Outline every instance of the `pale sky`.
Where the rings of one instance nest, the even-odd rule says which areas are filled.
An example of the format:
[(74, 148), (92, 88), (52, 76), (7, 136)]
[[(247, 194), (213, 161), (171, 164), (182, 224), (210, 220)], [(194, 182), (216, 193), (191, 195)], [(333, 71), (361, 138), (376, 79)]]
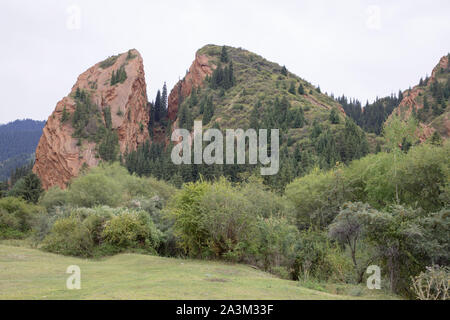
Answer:
[(0, 124), (20, 118), (47, 119), (59, 100), (68, 94), (78, 75), (94, 64), (109, 56), (135, 48), (139, 50), (144, 60), (149, 99), (153, 100), (157, 90), (166, 80), (169, 91), (179, 78), (183, 76), (193, 60), (195, 51), (206, 44), (228, 45), (245, 48), (288, 68), (292, 72), (320, 87), (325, 92), (355, 97), (364, 102), (417, 84), (421, 76), (429, 74), (440, 58), (450, 51), (450, 0), (416, 1), (412, 0), (380, 1), (255, 1), (217, 1), (213, 0), (195, 1), (128, 1), (0, 0)]

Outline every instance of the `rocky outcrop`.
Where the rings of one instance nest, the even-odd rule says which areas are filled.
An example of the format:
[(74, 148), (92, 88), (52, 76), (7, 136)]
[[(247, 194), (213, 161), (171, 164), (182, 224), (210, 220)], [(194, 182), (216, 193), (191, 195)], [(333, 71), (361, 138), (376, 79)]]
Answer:
[(179, 100), (189, 96), (191, 94), (192, 88), (195, 88), (203, 86), (203, 82), (207, 75), (211, 75), (216, 66), (208, 64), (209, 59), (207, 55), (202, 55), (197, 53), (195, 59), (186, 75), (183, 79), (178, 81), (177, 83), (171, 91), (168, 98), (168, 116), (172, 121), (176, 119), (178, 110)]
[[(392, 114), (395, 114), (405, 119), (409, 118), (414, 110), (417, 112), (424, 107), (422, 98), (419, 98), (426, 95), (432, 83), (437, 80), (437, 74), (440, 69), (449, 69), (449, 58), (447, 54), (441, 58), (438, 64), (434, 67), (426, 85), (422, 86), (417, 85), (412, 88), (403, 92), (403, 98), (399, 105)], [(432, 121), (428, 123), (420, 123), (420, 128), (418, 136), (421, 141), (428, 139), (437, 129), (444, 138), (450, 137), (450, 124), (449, 111), (439, 117), (439, 119), (432, 119)], [(433, 102), (431, 97), (428, 96), (428, 100), (430, 104)]]
[[(105, 120), (103, 110), (109, 106), (111, 113), (111, 130), (117, 133), (120, 152), (135, 150), (137, 146), (149, 138), (148, 132), (146, 128), (148, 121), (147, 97), (143, 63), (142, 58), (138, 51), (134, 49), (124, 53), (110, 58), (91, 67), (79, 76), (69, 95), (58, 102), (55, 109), (48, 119), (36, 151), (36, 160), (33, 170), (40, 178), (45, 189), (56, 185), (65, 188), (67, 184), (73, 177), (77, 176), (82, 168), (96, 166), (100, 160), (98, 153), (98, 145), (94, 142), (87, 139), (79, 139), (74, 137), (74, 129), (70, 120), (76, 108), (75, 93), (78, 88), (89, 93), (91, 101), (99, 110), (98, 114)], [(124, 81), (111, 85), (112, 72), (116, 74), (120, 68), (124, 69), (127, 76)], [(70, 115), (68, 121), (62, 121), (63, 113)]]
[(400, 103), (398, 108), (394, 112), (398, 115), (403, 114), (407, 117), (409, 117), (414, 107), (417, 110), (423, 108), (423, 103), (418, 101), (417, 97), (423, 94), (428, 86), (435, 81), (437, 72), (440, 68), (444, 68), (444, 69), (448, 68), (448, 56), (446, 55), (441, 58), (438, 64), (434, 67), (431, 75), (427, 83), (427, 86), (416, 86), (410, 90), (406, 90), (404, 93), (404, 97)]

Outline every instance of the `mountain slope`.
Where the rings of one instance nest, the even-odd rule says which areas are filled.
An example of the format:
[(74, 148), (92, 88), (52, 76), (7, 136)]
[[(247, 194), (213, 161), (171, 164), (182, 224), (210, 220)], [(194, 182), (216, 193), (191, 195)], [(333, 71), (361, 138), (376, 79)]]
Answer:
[(443, 138), (450, 138), (450, 111), (448, 107), (450, 103), (450, 67), (449, 62), (450, 54), (442, 57), (437, 65), (433, 69), (430, 77), (425, 79), (421, 79), (419, 84), (403, 92), (403, 98), (398, 107), (394, 111), (394, 113), (404, 118), (408, 118), (411, 114), (415, 114), (420, 121), (423, 129), (421, 139), (425, 139), (432, 135), (434, 132), (438, 132)]
[[(226, 47), (228, 61), (221, 61), (221, 54), (222, 46), (208, 45), (197, 51), (195, 59), (186, 76), (180, 81), (176, 85), (169, 95), (169, 117), (174, 121), (180, 105), (179, 95), (184, 103), (194, 107), (199, 106), (201, 99), (209, 94), (212, 95), (215, 111), (213, 118), (221, 127), (227, 127), (244, 128), (248, 127), (252, 108), (260, 102), (263, 110), (273, 107), (275, 97), (286, 97), (290, 104), (289, 110), (301, 107), (321, 113), (328, 113), (334, 106), (344, 114), (342, 107), (330, 97), (319, 92), (314, 86), (275, 63), (266, 60), (260, 56), (240, 48)], [(222, 69), (228, 65), (230, 60), (233, 64), (233, 72), (235, 79), (235, 84), (228, 89), (216, 88), (204, 83), (205, 78), (212, 77), (214, 71), (219, 65)], [(196, 101), (184, 101), (192, 94), (192, 88), (204, 87), (206, 92), (197, 93)], [(303, 86), (304, 94), (298, 94), (299, 83)], [(289, 90), (293, 84), (295, 90), (290, 94)], [(193, 114), (194, 118), (201, 118), (201, 114)]]
[(128, 150), (134, 150), (140, 144), (148, 139), (148, 131), (144, 130), (148, 121), (147, 99), (145, 79), (142, 58), (137, 50), (129, 50), (128, 52), (111, 57), (93, 66), (79, 76), (69, 95), (58, 102), (54, 111), (48, 119), (36, 151), (36, 162), (33, 170), (41, 179), (45, 190), (54, 185), (64, 188), (71, 178), (78, 175), (82, 168), (96, 166), (100, 160), (117, 160), (120, 153), (124, 153)]
[(45, 121), (37, 121), (29, 119), (18, 120), (0, 126), (0, 181), (6, 180), (9, 176), (12, 170), (25, 164), (30, 161), (33, 157), (45, 123)]
[[(334, 166), (338, 162), (346, 162), (362, 156), (368, 152), (368, 145), (363, 131), (347, 117), (341, 105), (331, 97), (325, 94), (305, 80), (291, 73), (284, 67), (269, 61), (258, 55), (243, 49), (226, 46), (207, 45), (196, 52), (195, 59), (185, 77), (177, 83), (170, 93), (168, 101), (168, 121), (162, 121), (148, 127), (156, 142), (163, 140), (166, 146), (169, 141), (171, 132), (176, 128), (192, 129), (194, 120), (201, 120), (204, 128), (217, 128), (223, 131), (227, 129), (280, 129), (280, 172), (277, 176), (265, 177), (266, 182), (280, 190), (294, 178), (307, 172), (316, 166), (328, 168)], [(170, 179), (174, 176), (181, 177), (183, 181), (193, 181), (201, 176), (211, 178), (224, 175), (235, 181), (239, 180), (243, 174), (248, 176), (256, 166), (213, 166), (189, 168), (182, 166), (171, 167), (167, 164), (171, 159), (157, 150), (149, 152), (143, 150), (138, 154), (133, 154), (127, 158), (127, 166), (130, 172), (141, 174), (152, 174), (164, 179)], [(162, 131), (165, 135), (165, 139), (161, 139)], [(143, 166), (139, 163), (150, 163)]]

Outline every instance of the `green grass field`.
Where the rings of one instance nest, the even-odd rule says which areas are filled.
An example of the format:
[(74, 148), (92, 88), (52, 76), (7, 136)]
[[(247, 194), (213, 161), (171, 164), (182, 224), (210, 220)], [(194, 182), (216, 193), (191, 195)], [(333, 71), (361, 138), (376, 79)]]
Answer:
[[(26, 247), (0, 244), (0, 299), (275, 299), (279, 300), (292, 299), (390, 299), (394, 297), (382, 293), (371, 291), (362, 287), (318, 287), (313, 290), (300, 286), (298, 282), (280, 279), (270, 274), (256, 270), (248, 266), (207, 261), (166, 258), (136, 254), (122, 254), (100, 260), (89, 260), (57, 255)], [(65, 273), (68, 265), (78, 265), (81, 270), (81, 290), (66, 290), (66, 280), (70, 275)]]

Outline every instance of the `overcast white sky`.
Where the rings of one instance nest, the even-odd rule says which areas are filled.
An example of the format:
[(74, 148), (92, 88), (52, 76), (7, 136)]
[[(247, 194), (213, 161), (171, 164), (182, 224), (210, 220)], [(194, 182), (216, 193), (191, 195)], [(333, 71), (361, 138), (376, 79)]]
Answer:
[(411, 0), (399, 1), (281, 1), (217, 1), (213, 0), (197, 1), (128, 1), (0, 0), (0, 124), (19, 118), (47, 119), (58, 101), (70, 91), (78, 75), (97, 62), (109, 56), (135, 48), (140, 51), (144, 59), (149, 98), (153, 99), (157, 89), (167, 80), (169, 91), (190, 65), (198, 48), (210, 43), (242, 47), (287, 67), (291, 71), (320, 87), (324, 91), (356, 97), (363, 101), (381, 97), (416, 84), (420, 77), (430, 73), (440, 57), (450, 52), (450, 0), (415, 1)]

